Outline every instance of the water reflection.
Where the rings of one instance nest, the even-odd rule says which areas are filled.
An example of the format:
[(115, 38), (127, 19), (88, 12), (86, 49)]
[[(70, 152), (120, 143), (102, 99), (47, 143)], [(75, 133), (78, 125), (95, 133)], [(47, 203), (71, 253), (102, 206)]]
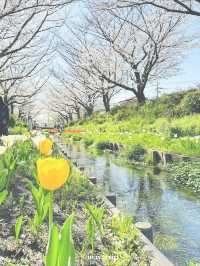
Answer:
[(95, 158), (90, 157), (82, 146), (70, 145), (66, 147), (70, 156), (78, 161), (79, 165), (84, 166), (88, 175), (98, 177), (98, 185), (102, 186), (102, 193), (113, 192), (117, 193), (117, 206), (125, 213), (134, 217), (136, 221), (148, 220), (153, 224), (155, 234), (167, 235), (174, 238), (177, 244), (176, 250), (167, 251), (163, 251), (175, 265), (186, 265), (190, 259), (196, 260), (200, 259), (200, 200), (197, 196), (182, 190), (174, 185), (165, 173), (154, 172), (147, 169), (137, 170), (132, 167), (116, 164), (113, 160), (112, 156), (99, 156)]

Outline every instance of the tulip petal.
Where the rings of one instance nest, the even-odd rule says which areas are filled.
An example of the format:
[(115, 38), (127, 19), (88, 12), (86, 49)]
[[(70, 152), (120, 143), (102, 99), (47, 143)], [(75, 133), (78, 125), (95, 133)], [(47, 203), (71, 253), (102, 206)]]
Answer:
[(68, 161), (64, 159), (59, 159), (49, 157), (51, 158), (40, 159), (37, 161), (37, 165), (38, 179), (40, 184), (43, 188), (51, 191), (54, 190), (58, 189), (68, 180), (70, 173), (70, 165)]

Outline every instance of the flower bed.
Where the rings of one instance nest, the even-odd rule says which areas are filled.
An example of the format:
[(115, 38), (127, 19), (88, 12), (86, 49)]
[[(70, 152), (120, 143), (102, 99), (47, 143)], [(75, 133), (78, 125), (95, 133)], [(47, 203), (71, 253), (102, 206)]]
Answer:
[[(87, 177), (81, 175), (79, 171), (71, 166), (71, 172), (70, 177), (66, 178), (68, 170), (62, 164), (58, 164), (54, 167), (52, 162), (47, 162), (44, 160), (60, 160), (64, 162), (56, 146), (49, 141), (43, 139), (36, 143), (36, 149), (30, 139), (22, 143), (17, 143), (6, 151), (1, 159), (0, 171), (6, 175), (6, 179), (1, 176), (0, 211), (1, 226), (0, 235), (0, 264), (7, 265), (44, 265), (48, 266), (83, 265), (148, 265), (148, 259), (143, 249), (138, 236), (138, 232), (133, 225), (132, 218), (128, 218), (121, 215), (110, 216), (104, 202), (96, 197), (95, 189), (89, 182)], [(52, 167), (57, 169), (54, 173), (56, 181), (52, 181)], [(52, 201), (49, 190), (54, 191), (54, 204)], [(36, 165), (36, 161), (41, 162), (45, 162), (45, 167), (40, 163), (37, 170)], [(48, 166), (50, 170), (48, 173)]]

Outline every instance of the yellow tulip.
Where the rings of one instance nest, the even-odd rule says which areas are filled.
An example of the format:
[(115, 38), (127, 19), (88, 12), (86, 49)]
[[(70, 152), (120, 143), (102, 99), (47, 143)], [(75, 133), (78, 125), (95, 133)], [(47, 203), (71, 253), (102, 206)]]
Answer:
[(38, 145), (38, 150), (39, 148), (40, 153), (47, 156), (51, 154), (52, 152), (53, 143), (51, 139), (43, 139), (45, 140), (41, 140)]
[(38, 179), (41, 186), (42, 187), (47, 190), (53, 191), (60, 188), (68, 179), (70, 174), (70, 165), (68, 161), (64, 159), (61, 159), (49, 157), (50, 158), (38, 159), (37, 164), (37, 169)]

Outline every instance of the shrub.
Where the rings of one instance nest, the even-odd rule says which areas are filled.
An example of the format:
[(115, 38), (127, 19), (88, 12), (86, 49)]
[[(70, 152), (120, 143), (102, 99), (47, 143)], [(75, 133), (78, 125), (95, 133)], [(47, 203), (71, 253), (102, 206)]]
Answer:
[(100, 113), (96, 113), (92, 116), (95, 117), (93, 119), (94, 123), (99, 124), (103, 124), (105, 121), (105, 114)]
[(170, 130), (171, 134), (169, 135), (173, 136), (175, 134), (177, 134), (177, 136), (195, 136), (200, 135), (200, 125), (199, 121), (200, 119), (200, 115), (196, 115), (198, 114), (191, 116), (187, 116), (180, 118), (172, 120), (170, 126)]
[(196, 192), (200, 192), (200, 164), (195, 162), (183, 162), (183, 163), (176, 165), (172, 166), (170, 170), (172, 174), (172, 176), (175, 181), (176, 182), (186, 186), (190, 187)]
[(13, 128), (10, 130), (10, 132), (11, 134), (16, 135), (20, 134), (24, 134), (28, 132), (27, 128), (23, 126), (17, 126)]
[(74, 141), (79, 141), (83, 138), (79, 135), (73, 135), (72, 138)]
[(150, 153), (146, 153), (144, 157), (144, 161), (145, 161), (147, 165), (151, 166), (154, 165), (153, 157)]
[(86, 121), (87, 120), (83, 119), (78, 121), (78, 125), (83, 125)]
[(93, 144), (93, 140), (91, 139), (84, 139), (84, 144), (87, 146), (91, 146)]
[(178, 92), (167, 95), (164, 95), (160, 97), (160, 98), (156, 100), (157, 103), (161, 103), (165, 105), (166, 106), (174, 106), (180, 103), (184, 96), (186, 92), (181, 92), (177, 93)]
[(76, 121), (70, 121), (69, 124), (69, 126), (72, 126), (76, 124)]
[(129, 160), (139, 161), (143, 161), (144, 159), (145, 153), (146, 155), (146, 150), (139, 144), (135, 144), (137, 145), (131, 146), (127, 149), (124, 152), (125, 157)]
[(169, 129), (169, 133), (170, 137), (179, 137), (183, 136), (182, 130), (180, 128), (176, 127), (170, 127)]
[(181, 102), (181, 108), (184, 114), (196, 113), (200, 113), (200, 90), (194, 90), (196, 91), (192, 91), (185, 95), (185, 96)]
[(16, 126), (16, 120), (14, 116), (12, 114), (9, 119), (9, 127), (11, 127), (12, 128)]
[(177, 113), (176, 106), (180, 104), (181, 101), (184, 96), (184, 92), (180, 92), (182, 93), (175, 93), (168, 95), (164, 95), (159, 98), (149, 102), (148, 106), (148, 110), (145, 110), (145, 113), (149, 114), (149, 113), (156, 118), (159, 117), (163, 116), (168, 117), (172, 117), (177, 116)]
[(111, 149), (110, 148), (111, 144), (109, 142), (105, 141), (100, 141), (96, 144), (96, 148), (99, 150)]
[(118, 111), (115, 116), (115, 119), (118, 121), (120, 121), (128, 119), (129, 117), (132, 118), (134, 116), (135, 110), (136, 109), (135, 106), (123, 106), (119, 107)]
[(170, 121), (168, 119), (164, 118), (158, 118), (152, 126), (153, 129), (155, 129), (155, 131), (164, 135), (169, 136), (170, 134)]
[(110, 111), (111, 115), (114, 115), (118, 113), (118, 112), (121, 108), (121, 106), (116, 106), (110, 109), (112, 110)]

